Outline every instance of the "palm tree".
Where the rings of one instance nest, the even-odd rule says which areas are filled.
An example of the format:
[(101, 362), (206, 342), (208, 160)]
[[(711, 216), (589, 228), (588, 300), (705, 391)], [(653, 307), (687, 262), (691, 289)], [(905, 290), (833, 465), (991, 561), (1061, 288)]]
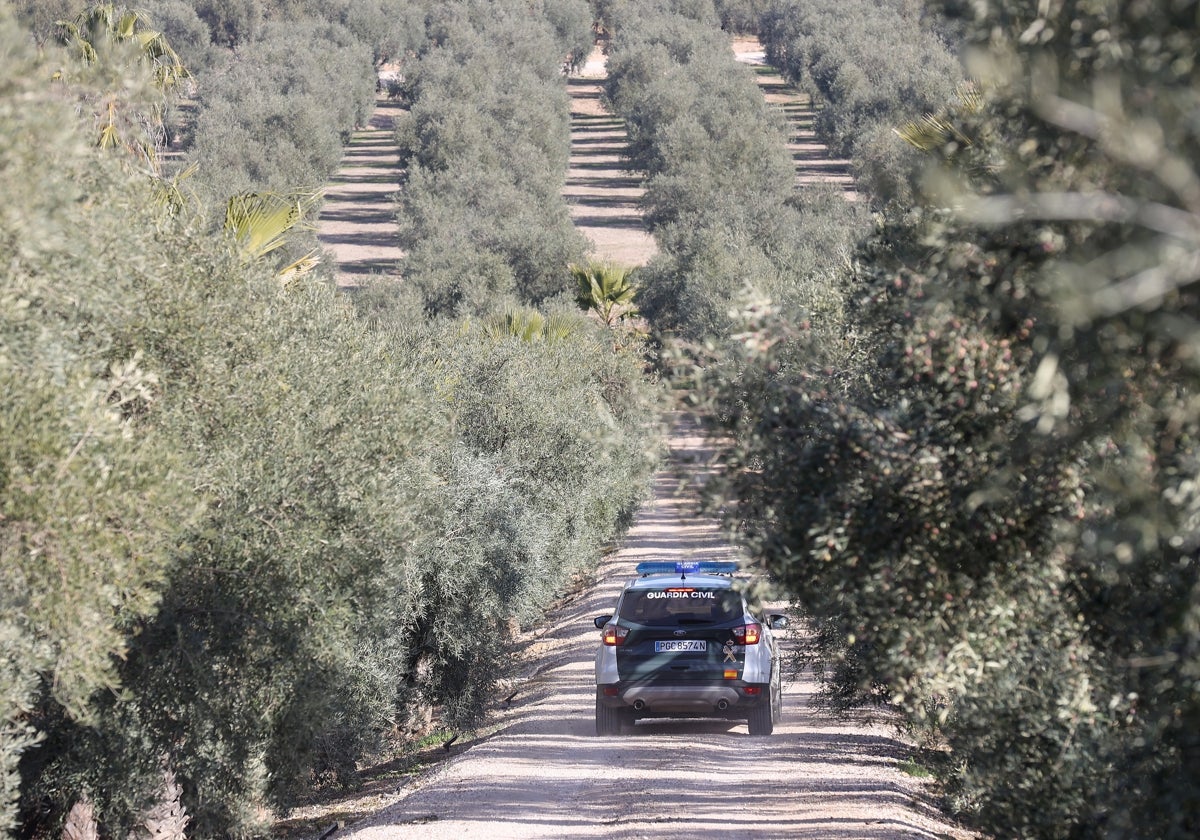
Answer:
[[(103, 148), (123, 147), (155, 174), (159, 172), (159, 152), (165, 143), (164, 108), (166, 96), (190, 76), (163, 34), (151, 29), (144, 13), (111, 3), (101, 3), (86, 9), (73, 20), (58, 21), (59, 39), (78, 64), (62, 68), (53, 75), (56, 80), (69, 84), (79, 82), (78, 95), (83, 107), (90, 108), (98, 127), (97, 144)], [(154, 92), (147, 102), (131, 95), (127, 81), (145, 82)]]
[(570, 270), (577, 284), (576, 299), (581, 308), (595, 313), (608, 327), (628, 317), (635, 317), (638, 313), (633, 301), (638, 289), (629, 281), (633, 270), (608, 262), (590, 261), (586, 264), (570, 266)]

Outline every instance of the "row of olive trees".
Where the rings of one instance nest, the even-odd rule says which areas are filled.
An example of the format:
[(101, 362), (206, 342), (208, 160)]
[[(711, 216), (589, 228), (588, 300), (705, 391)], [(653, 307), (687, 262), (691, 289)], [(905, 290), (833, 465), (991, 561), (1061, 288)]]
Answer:
[(715, 0), (715, 7), (723, 30), (731, 33), (744, 34), (756, 34), (759, 30), (762, 18), (772, 0)]
[[(935, 28), (962, 33), (977, 96), (944, 104), (930, 120), (895, 127), (927, 152), (926, 192), (860, 244), (846, 288), (845, 331), (860, 348), (850, 355), (815, 340), (793, 319), (748, 312), (745, 364), (717, 401), (737, 435), (727, 490), (751, 550), (793, 594), (816, 628), (806, 657), (826, 679), (826, 699), (836, 706), (888, 702), (944, 753), (928, 754), (958, 813), (995, 837), (1193, 837), (1200, 829), (1200, 704), (1196, 597), (1200, 591), (1196, 342), (1200, 333), (1195, 271), (1200, 213), (1197, 126), (1196, 3), (1108, 4), (1059, 2), (930, 3), (930, 10), (953, 15)], [(796, 21), (837, 14), (839, 25), (804, 36), (811, 55), (834, 50), (858, 4), (805, 4), (784, 6)], [(837, 79), (866, 60), (829, 63)], [(909, 78), (902, 60), (885, 91)], [(884, 64), (891, 50), (876, 46), (872, 53)]]
[(939, 111), (954, 99), (963, 74), (956, 55), (955, 30), (924, 9), (920, 0), (817, 0), (772, 0), (762, 17), (758, 33), (766, 48), (768, 61), (821, 103), (813, 123), (819, 138), (839, 156), (849, 157), (857, 179), (877, 203), (895, 202), (902, 208), (911, 204), (921, 168), (921, 155), (896, 137), (895, 128), (926, 113)]
[(642, 491), (653, 456), (654, 391), (645, 383), (641, 354), (577, 315), (561, 314), (515, 332), (504, 319), (425, 324), (414, 311), (367, 321), (321, 284), (280, 285), (270, 267), (250, 260), (131, 166), (137, 159), (104, 151), (49, 80), (67, 58), (33, 52), (27, 35), (0, 11), (2, 240), (10, 253), (0, 285), (0, 375), (3, 385), (0, 545), (0, 831), (55, 832), (74, 803), (88, 801), (109, 835), (140, 833), (151, 805), (187, 815), (192, 836), (255, 836), (270, 809), (284, 807), (313, 782), (353, 783), (357, 764), (384, 740), (421, 727), (434, 707), (448, 725), (471, 726), (512, 664), (511, 636), (611, 539)]
[[(591, 19), (585, 0), (547, 0), (532, 5), (523, 2), (442, 4), (429, 19), (429, 42), (407, 72), (399, 92), (409, 108), (396, 133), (407, 170), (397, 208), (401, 246), (406, 254), (401, 268), (408, 291), (427, 313), (450, 315), (494, 311), (508, 301), (536, 304), (563, 292), (569, 287), (568, 265), (581, 260), (586, 243), (574, 228), (562, 196), (569, 146), (569, 109), (562, 68), (584, 56), (591, 41)], [(557, 30), (552, 19), (568, 20), (572, 25)]]
[[(189, 183), (204, 200), (218, 204), (240, 192), (310, 190), (322, 185), (337, 167), (350, 132), (367, 122), (374, 105), (377, 64), (386, 59), (401, 59), (424, 38), (424, 4), (416, 2), (304, 2), (264, 4), (252, 26), (236, 27), (227, 46), (220, 32), (229, 24), (213, 11), (222, 4), (195, 2), (190, 10), (179, 0), (148, 9), (152, 22), (171, 38), (177, 32), (189, 42), (180, 55), (198, 55), (202, 65), (193, 71), (195, 90), (194, 111), (179, 118), (186, 162), (197, 168)], [(197, 35), (180, 24), (189, 17), (206, 23)]]
[(712, 4), (663, 2), (610, 4), (604, 11), (606, 25), (613, 33), (606, 96), (613, 110), (625, 120), (629, 135), (628, 165), (646, 174), (645, 212), (661, 252), (640, 275), (643, 288), (639, 303), (658, 329), (691, 341), (727, 337), (732, 329), (731, 313), (748, 293), (769, 296), (793, 313), (805, 313), (822, 324), (839, 321), (840, 294), (825, 283), (840, 256), (844, 260), (858, 224), (856, 210), (828, 189), (797, 190), (781, 117), (768, 110), (751, 70), (735, 61), (727, 35), (719, 31)]

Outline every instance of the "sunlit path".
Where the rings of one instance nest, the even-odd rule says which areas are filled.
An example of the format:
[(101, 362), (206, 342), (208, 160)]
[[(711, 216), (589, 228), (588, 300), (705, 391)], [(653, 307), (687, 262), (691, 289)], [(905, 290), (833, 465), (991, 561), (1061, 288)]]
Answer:
[(345, 149), (338, 173), (331, 179), (324, 192), (324, 203), (318, 221), (318, 239), (323, 248), (334, 257), (338, 286), (353, 287), (370, 275), (396, 275), (403, 253), (399, 247), (395, 211), (395, 200), (401, 172), (400, 159), (393, 132), (395, 118), (402, 110), (396, 102), (381, 95), (368, 125), (355, 132)]
[(567, 80), (571, 99), (571, 154), (568, 174), (563, 193), (576, 226), (591, 242), (595, 257), (628, 266), (643, 265), (656, 253), (656, 243), (645, 227), (640, 209), (640, 200), (643, 193), (641, 174), (623, 169), (622, 154), (628, 142), (623, 122), (605, 109), (601, 101), (601, 89), (606, 73), (605, 58), (597, 48), (582, 69)]

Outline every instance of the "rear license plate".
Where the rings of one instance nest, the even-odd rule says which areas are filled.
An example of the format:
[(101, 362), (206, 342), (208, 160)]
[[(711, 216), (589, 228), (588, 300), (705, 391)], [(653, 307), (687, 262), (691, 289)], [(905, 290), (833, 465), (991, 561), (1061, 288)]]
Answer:
[(668, 641), (656, 641), (654, 645), (655, 652), (706, 652), (707, 649), (705, 640), (670, 640)]

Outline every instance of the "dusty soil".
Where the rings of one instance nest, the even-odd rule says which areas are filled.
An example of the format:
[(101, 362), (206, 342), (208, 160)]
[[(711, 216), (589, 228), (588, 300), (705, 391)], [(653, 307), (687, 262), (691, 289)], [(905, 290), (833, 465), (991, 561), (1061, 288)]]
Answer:
[(606, 74), (604, 57), (598, 48), (579, 71), (567, 80), (571, 101), (571, 153), (564, 195), (577, 229), (590, 240), (595, 258), (631, 267), (645, 264), (657, 251), (656, 243), (645, 227), (639, 207), (643, 192), (640, 174), (624, 170), (621, 156), (627, 142), (623, 123), (605, 110), (601, 102), (601, 87)]
[[(824, 717), (808, 703), (817, 687), (808, 675), (786, 681), (782, 722), (771, 737), (749, 737), (744, 723), (713, 721), (642, 721), (626, 736), (601, 738), (594, 735), (592, 661), (599, 636), (590, 619), (610, 611), (623, 584), (639, 560), (728, 559), (737, 556), (713, 521), (697, 514), (697, 490), (709, 468), (713, 448), (689, 418), (676, 416), (669, 440), (671, 461), (655, 478), (652, 499), (643, 506), (617, 551), (602, 560), (593, 577), (564, 599), (538, 628), (520, 638), (520, 677), (497, 693), (497, 708), (488, 728), (368, 771), (365, 790), (296, 811), (291, 831), (281, 825), (281, 835), (382, 840), (396, 838), (649, 838), (663, 840), (718, 836), (876, 840), (972, 837), (941, 816), (927, 783), (899, 769), (911, 749), (885, 724)], [(638, 214), (639, 178), (621, 169), (622, 127), (599, 104), (602, 57), (596, 56), (569, 84), (572, 100), (572, 157), (565, 193), (577, 225), (593, 243), (596, 256), (630, 265), (643, 264), (655, 250)], [(391, 133), (358, 137), (348, 150), (344, 177), (331, 188), (320, 234), (341, 264), (340, 281), (351, 286), (362, 274), (391, 272), (400, 254), (386, 250), (394, 180), (384, 164)], [(844, 162), (829, 160), (807, 131), (808, 103), (765, 66), (758, 74), (766, 96), (790, 120), (798, 180), (832, 180), (854, 191)], [(743, 61), (762, 63), (757, 41), (734, 44)], [(805, 630), (798, 624), (781, 635), (785, 649)], [(321, 828), (351, 822), (331, 833)]]
[(402, 108), (384, 95), (380, 95), (369, 124), (355, 132), (345, 150), (338, 173), (324, 190), (324, 203), (317, 223), (318, 241), (335, 262), (338, 286), (353, 287), (370, 275), (398, 276), (398, 263), (403, 254), (396, 239), (395, 200), (401, 172), (399, 155), (393, 136), (394, 121)]

